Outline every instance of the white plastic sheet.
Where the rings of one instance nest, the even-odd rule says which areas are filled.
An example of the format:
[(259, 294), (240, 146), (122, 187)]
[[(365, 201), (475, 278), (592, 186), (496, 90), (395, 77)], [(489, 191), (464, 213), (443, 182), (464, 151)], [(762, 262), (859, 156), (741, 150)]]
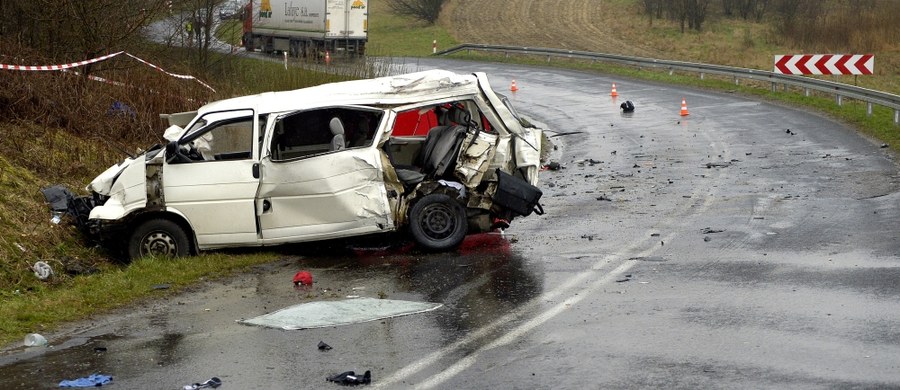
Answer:
[(440, 303), (421, 302), (368, 298), (356, 298), (347, 300), (335, 301), (321, 301), (306, 303), (288, 307), (274, 312), (253, 318), (239, 321), (241, 323), (288, 330), (306, 329), (353, 324), (431, 311), (441, 307)]

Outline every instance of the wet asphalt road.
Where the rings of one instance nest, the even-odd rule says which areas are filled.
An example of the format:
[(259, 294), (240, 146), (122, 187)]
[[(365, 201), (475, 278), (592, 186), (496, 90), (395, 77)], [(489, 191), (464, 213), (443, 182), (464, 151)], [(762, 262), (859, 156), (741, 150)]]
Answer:
[[(52, 348), (8, 351), (0, 360), (0, 389), (55, 388), (58, 382), (99, 372), (114, 376), (114, 388), (175, 389), (216, 376), (223, 380), (222, 389), (341, 388), (324, 378), (345, 371), (372, 371), (374, 388), (867, 388), (900, 387), (900, 179), (896, 162), (882, 149), (846, 127), (816, 115), (724, 93), (700, 91), (561, 70), (428, 59), (409, 65), (410, 70), (441, 67), (456, 71), (487, 71), (495, 88), (510, 96), (521, 112), (563, 134), (552, 138), (559, 146), (554, 156), (564, 169), (542, 172), (544, 215), (515, 220), (506, 237), (478, 237), (457, 253), (424, 255), (400, 246), (388, 249), (284, 248), (285, 259), (227, 281), (201, 282), (195, 291), (149, 303), (48, 336)], [(235, 322), (302, 302), (343, 298), (351, 295), (443, 303), (443, 307), (431, 312), (340, 327), (287, 331), (248, 326)], [(316, 281), (313, 289), (295, 290), (289, 280), (299, 269), (311, 270)], [(627, 99), (638, 108), (627, 116), (617, 108)], [(686, 99), (690, 116), (679, 117), (681, 99)], [(614, 81), (620, 96), (615, 100), (608, 95)], [(511, 79), (516, 79), (519, 92), (508, 92)], [(319, 352), (319, 340), (335, 348)]]

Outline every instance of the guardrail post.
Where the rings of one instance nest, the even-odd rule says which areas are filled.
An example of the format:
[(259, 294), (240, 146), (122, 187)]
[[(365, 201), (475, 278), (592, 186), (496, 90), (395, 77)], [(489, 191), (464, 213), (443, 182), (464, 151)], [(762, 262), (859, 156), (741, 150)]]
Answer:
[(771, 90), (773, 93), (777, 92), (777, 84), (776, 82), (772, 82), (771, 85)]
[(809, 97), (810, 95), (810, 89), (808, 88), (804, 88), (804, 93), (805, 97)]
[(704, 80), (705, 76), (705, 73), (701, 72), (700, 73), (700, 80)]
[(870, 117), (873, 115), (873, 106), (871, 102), (867, 102), (867, 116)]
[(547, 63), (549, 64), (551, 61), (552, 56), (548, 55), (547, 58)]
[(895, 125), (900, 124), (900, 109), (895, 109), (894, 112), (894, 123)]
[(838, 94), (836, 96), (836, 103), (838, 106), (842, 106), (842, 95)]
[(736, 75), (734, 78), (735, 85), (739, 85), (739, 79)]

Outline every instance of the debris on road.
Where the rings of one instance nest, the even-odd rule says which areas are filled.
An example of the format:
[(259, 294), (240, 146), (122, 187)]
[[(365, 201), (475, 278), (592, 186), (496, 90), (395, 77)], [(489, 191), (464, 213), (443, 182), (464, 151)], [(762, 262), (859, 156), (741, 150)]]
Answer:
[(545, 169), (554, 171), (558, 170), (562, 168), (560, 164), (557, 162), (550, 162), (544, 166)]
[(354, 371), (348, 371), (326, 378), (327, 381), (333, 382), (344, 385), (348, 385), (371, 384), (371, 373), (368, 369), (361, 377), (356, 375)]
[(596, 198), (599, 201), (612, 201), (612, 199), (605, 195), (602, 195)]
[(48, 344), (48, 340), (43, 336), (36, 333), (32, 333), (25, 336), (24, 345), (27, 347), (41, 346), (45, 346)]
[(222, 385), (221, 379), (217, 377), (213, 377), (208, 380), (204, 382), (200, 383), (196, 383), (189, 385), (185, 385), (182, 390), (196, 390), (206, 388), (216, 388)]
[(621, 283), (630, 281), (632, 277), (632, 274), (627, 274), (623, 278), (616, 280), (617, 283)]
[(113, 380), (112, 376), (105, 375), (99, 374), (93, 374), (89, 376), (72, 380), (64, 380), (59, 383), (59, 387), (99, 387), (108, 384)]
[(309, 329), (354, 324), (432, 311), (444, 305), (438, 303), (424, 302), (418, 302), (373, 298), (355, 298), (337, 301), (321, 301), (304, 303), (292, 306), (267, 314), (248, 319), (237, 321), (244, 324), (289, 330)]
[(320, 341), (318, 344), (318, 349), (323, 351), (327, 351), (332, 349), (332, 347), (324, 342), (325, 341)]
[(313, 281), (311, 273), (307, 271), (299, 271), (294, 275), (293, 280), (293, 284), (296, 286), (302, 285), (307, 286), (311, 286), (313, 283)]
[(724, 229), (715, 229), (708, 227), (701, 229), (701, 233), (704, 234), (710, 234), (721, 233), (725, 231)]
[(727, 162), (714, 162), (706, 163), (705, 166), (707, 169), (712, 168), (720, 168), (729, 167), (733, 164), (734, 160)]
[(585, 133), (582, 131), (572, 131), (570, 132), (565, 132), (559, 133), (552, 135), (551, 135), (547, 138), (552, 138), (569, 135)]
[(630, 101), (624, 101), (620, 106), (620, 107), (623, 111), (624, 112), (632, 112), (636, 109), (635, 108), (634, 104)]

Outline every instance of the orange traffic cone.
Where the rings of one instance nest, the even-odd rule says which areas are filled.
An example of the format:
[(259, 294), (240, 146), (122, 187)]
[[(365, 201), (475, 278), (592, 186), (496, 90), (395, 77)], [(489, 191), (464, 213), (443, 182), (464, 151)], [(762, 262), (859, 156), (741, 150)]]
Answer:
[(515, 79), (513, 79), (511, 83), (511, 85), (510, 90), (514, 92), (518, 90)]
[(681, 105), (680, 115), (682, 116), (686, 116), (689, 115), (687, 108), (685, 99), (683, 98)]
[(616, 88), (616, 86), (614, 82), (612, 85), (611, 96), (613, 97), (617, 97), (618, 95)]

